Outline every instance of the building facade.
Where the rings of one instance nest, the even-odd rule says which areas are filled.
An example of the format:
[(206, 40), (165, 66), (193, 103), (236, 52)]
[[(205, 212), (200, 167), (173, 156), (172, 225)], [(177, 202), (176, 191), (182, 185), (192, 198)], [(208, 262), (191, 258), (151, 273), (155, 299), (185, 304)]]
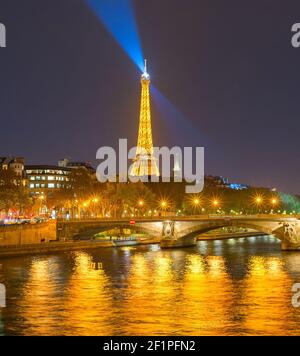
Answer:
[(66, 167), (53, 166), (49, 165), (29, 165), (25, 167), (25, 172), (27, 179), (27, 184), (31, 195), (38, 196), (51, 193), (56, 190), (68, 188), (70, 185), (70, 176), (71, 169)]
[(25, 161), (23, 157), (0, 157), (0, 169), (6, 170), (11, 169), (17, 176), (22, 177), (24, 176), (24, 167)]
[(87, 171), (90, 175), (95, 175), (96, 178), (96, 170), (93, 168), (91, 163), (90, 162), (72, 161), (66, 158), (65, 158), (58, 161), (58, 166), (60, 167), (74, 169), (83, 169)]

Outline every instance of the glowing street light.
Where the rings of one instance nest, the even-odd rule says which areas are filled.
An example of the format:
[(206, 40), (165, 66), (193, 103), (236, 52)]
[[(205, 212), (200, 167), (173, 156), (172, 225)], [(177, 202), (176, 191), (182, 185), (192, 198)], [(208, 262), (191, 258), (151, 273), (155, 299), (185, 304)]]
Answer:
[(214, 199), (212, 203), (213, 203), (213, 206), (218, 207), (219, 205), (219, 201), (216, 199)]
[(195, 198), (193, 202), (194, 204), (194, 205), (198, 206), (200, 204), (200, 200), (197, 198)]
[(262, 198), (261, 197), (257, 197), (255, 200), (257, 204), (261, 204), (262, 202)]
[(167, 214), (166, 213), (166, 210), (168, 205), (166, 200), (162, 200), (160, 203), (160, 205), (163, 211), (163, 215)]
[(278, 204), (278, 199), (277, 198), (273, 198), (272, 197), (271, 202), (273, 206)]
[(261, 206), (264, 200), (263, 196), (261, 195), (257, 195), (253, 197), (254, 204), (258, 209), (258, 213), (261, 213)]
[(138, 204), (141, 208), (144, 204), (144, 201), (142, 200), (141, 199), (138, 203)]

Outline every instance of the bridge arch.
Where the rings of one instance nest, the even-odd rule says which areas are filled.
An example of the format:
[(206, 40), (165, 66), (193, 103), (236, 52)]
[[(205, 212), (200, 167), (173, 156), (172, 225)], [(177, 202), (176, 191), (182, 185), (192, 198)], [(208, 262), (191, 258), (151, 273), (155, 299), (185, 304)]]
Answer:
[(61, 224), (61, 228), (58, 224), (58, 233), (59, 239), (80, 239), (84, 238), (88, 239), (93, 237), (95, 234), (116, 229), (129, 229), (137, 233), (143, 233), (148, 234), (151, 236), (158, 236), (158, 232), (160, 230), (150, 225), (144, 224), (130, 224), (129, 222), (107, 221), (89, 221), (85, 222), (79, 221), (74, 221), (72, 222), (66, 222)]
[(225, 227), (234, 227), (252, 229), (258, 232), (264, 233), (267, 235), (274, 235), (278, 238), (282, 240), (282, 235), (278, 234), (277, 237), (273, 229), (267, 226), (261, 226), (261, 225), (249, 222), (231, 221), (225, 222), (227, 221), (221, 221), (223, 222), (203, 223), (180, 231), (178, 237), (182, 239), (188, 239), (195, 238), (200, 235), (207, 232), (219, 229)]
[(300, 224), (297, 219), (285, 217), (275, 218), (277, 217), (246, 216), (248, 217), (211, 217), (187, 220), (174, 222), (170, 221), (165, 223), (171, 225), (165, 230), (174, 232), (163, 237), (161, 246), (166, 248), (188, 246), (196, 245), (196, 236), (206, 232), (224, 227), (238, 227), (249, 228), (268, 235), (272, 235), (282, 241), (281, 245), (283, 250), (296, 250), (300, 249)]

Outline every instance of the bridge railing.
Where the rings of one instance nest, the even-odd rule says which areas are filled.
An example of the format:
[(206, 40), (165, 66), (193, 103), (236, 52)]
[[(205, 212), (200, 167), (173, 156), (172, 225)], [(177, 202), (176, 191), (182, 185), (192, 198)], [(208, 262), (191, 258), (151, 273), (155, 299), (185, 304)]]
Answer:
[(295, 219), (300, 219), (300, 215), (296, 214), (295, 215), (285, 214), (245, 214), (241, 215), (231, 214), (201, 214), (197, 215), (176, 215), (178, 216), (171, 215), (167, 215), (151, 217), (135, 217), (131, 218), (129, 217), (115, 218), (109, 217), (111, 218), (92, 218), (82, 219), (78, 218), (72, 219), (67, 219), (61, 218), (57, 219), (57, 222), (102, 222), (116, 222), (114, 221), (123, 222), (131, 222), (133, 223), (137, 221), (151, 221), (174, 220), (178, 219), (179, 220), (186, 219), (191, 220), (195, 219), (200, 220), (215, 219), (245, 219), (243, 218), (252, 219), (287, 219), (291, 218)]

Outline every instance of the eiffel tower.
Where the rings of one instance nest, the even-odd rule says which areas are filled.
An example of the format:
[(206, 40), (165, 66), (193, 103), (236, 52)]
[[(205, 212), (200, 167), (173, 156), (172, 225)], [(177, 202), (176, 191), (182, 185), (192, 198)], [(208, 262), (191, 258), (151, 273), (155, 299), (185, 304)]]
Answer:
[(139, 125), (138, 140), (136, 154), (130, 173), (131, 176), (139, 177), (152, 176), (159, 176), (159, 171), (155, 157), (153, 155), (153, 148), (152, 129), (151, 122), (150, 99), (150, 77), (147, 71), (147, 61), (145, 60), (144, 71), (141, 77), (141, 99), (140, 116)]

